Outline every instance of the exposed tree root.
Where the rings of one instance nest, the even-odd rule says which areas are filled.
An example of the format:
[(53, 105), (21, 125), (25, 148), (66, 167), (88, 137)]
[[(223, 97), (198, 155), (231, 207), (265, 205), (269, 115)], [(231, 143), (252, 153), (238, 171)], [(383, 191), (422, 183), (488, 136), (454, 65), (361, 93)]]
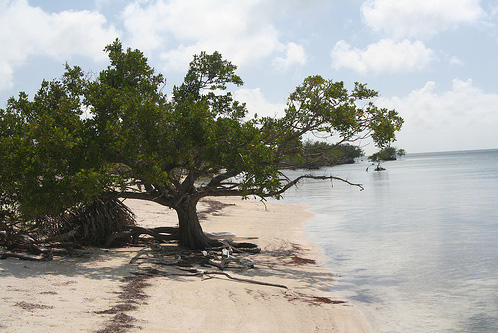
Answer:
[(202, 278), (206, 278), (205, 276), (214, 275), (221, 275), (225, 276), (230, 279), (242, 282), (261, 285), (277, 287), (281, 288), (288, 289), (288, 287), (284, 285), (265, 282), (250, 279), (235, 277), (228, 273), (223, 271), (211, 270), (188, 269), (182, 268), (177, 268), (187, 272), (183, 273), (172, 273), (152, 268), (143, 269), (146, 273), (136, 272), (133, 273), (137, 275), (156, 276), (197, 276)]

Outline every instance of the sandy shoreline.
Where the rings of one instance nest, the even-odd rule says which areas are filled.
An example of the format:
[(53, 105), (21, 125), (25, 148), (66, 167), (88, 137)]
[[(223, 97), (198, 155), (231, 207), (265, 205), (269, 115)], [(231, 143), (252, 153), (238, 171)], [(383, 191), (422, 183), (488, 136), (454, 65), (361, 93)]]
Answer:
[[(210, 279), (180, 276), (135, 278), (129, 273), (137, 270), (137, 265), (128, 263), (143, 247), (120, 248), (107, 251), (93, 250), (90, 258), (60, 258), (47, 262), (29, 262), (12, 259), (0, 260), (0, 332), (87, 332), (110, 331), (145, 332), (364, 332), (370, 329), (358, 312), (347, 302), (343, 303), (328, 290), (336, 277), (317, 261), (321, 256), (319, 250), (305, 238), (304, 222), (312, 216), (303, 206), (271, 203), (264, 204), (254, 201), (242, 201), (236, 198), (211, 199), (226, 204), (221, 210), (208, 213), (217, 203), (204, 202), (199, 205), (200, 212), (204, 211), (203, 229), (210, 232), (233, 232), (239, 237), (259, 237), (255, 241), (263, 250), (260, 254), (245, 256), (256, 262), (256, 269), (230, 271), (233, 276), (272, 283), (286, 285), (289, 289), (239, 282), (217, 275)], [(133, 209), (141, 226), (149, 227), (175, 225), (176, 220), (175, 211), (147, 202), (128, 200), (124, 202)]]

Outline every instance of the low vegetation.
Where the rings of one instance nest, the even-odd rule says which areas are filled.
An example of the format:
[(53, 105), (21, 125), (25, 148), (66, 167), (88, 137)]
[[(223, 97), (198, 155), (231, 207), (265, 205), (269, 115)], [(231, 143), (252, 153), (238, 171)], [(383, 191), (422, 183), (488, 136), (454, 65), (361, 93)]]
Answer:
[(364, 155), (363, 151), (360, 147), (352, 145), (348, 143), (338, 144), (332, 144), (321, 141), (306, 141), (303, 145), (301, 153), (293, 157), (288, 158), (282, 166), (286, 168), (299, 169), (317, 169), (321, 167), (328, 167), (337, 165), (354, 163), (356, 159)]

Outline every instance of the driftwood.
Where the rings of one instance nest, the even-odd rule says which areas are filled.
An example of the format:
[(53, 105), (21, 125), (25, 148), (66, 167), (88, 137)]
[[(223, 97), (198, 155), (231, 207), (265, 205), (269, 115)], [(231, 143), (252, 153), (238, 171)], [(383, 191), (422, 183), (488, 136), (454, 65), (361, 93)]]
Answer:
[(133, 243), (138, 243), (138, 237), (143, 234), (149, 235), (157, 240), (162, 242), (166, 242), (174, 240), (178, 240), (178, 227), (171, 227), (163, 226), (165, 227), (147, 228), (134, 225), (127, 226), (127, 231), (113, 233), (107, 240), (104, 246), (105, 248), (109, 248), (113, 243), (120, 239), (127, 239), (132, 238)]
[(254, 268), (255, 264), (252, 260), (232, 255), (237, 252), (230, 244), (226, 243), (222, 248), (211, 249), (199, 252), (191, 251), (177, 247), (169, 246), (151, 245), (149, 249), (144, 249), (136, 254), (130, 261), (130, 263), (141, 261), (164, 265), (176, 265), (182, 267), (191, 267), (194, 265), (209, 266), (213, 266), (221, 270), (225, 269), (232, 263), (238, 264), (244, 269)]
[[(180, 248), (153, 246), (149, 249), (145, 249), (137, 253), (137, 255), (131, 259), (130, 263), (134, 263), (141, 261), (157, 265), (167, 265), (185, 272), (179, 273), (169, 272), (155, 268), (142, 269), (146, 273), (135, 272), (136, 275), (186, 276), (197, 276), (205, 278), (211, 275), (223, 275), (230, 279), (248, 283), (278, 287), (288, 289), (283, 285), (264, 282), (249, 279), (236, 277), (225, 271), (231, 263), (236, 263), (246, 270), (255, 267), (255, 263), (250, 259), (234, 256), (232, 247), (227, 243), (221, 251), (215, 251), (189, 252)], [(195, 268), (194, 266), (210, 267), (209, 266), (215, 267), (219, 270), (207, 270)]]
[[(176, 230), (173, 228), (162, 227), (153, 229), (149, 229), (137, 226), (130, 226), (130, 228), (132, 232), (132, 234), (146, 234), (151, 236), (155, 238), (160, 241), (169, 241), (177, 239), (176, 233), (172, 231)], [(172, 235), (167, 236), (160, 233), (172, 233)]]
[[(143, 234), (149, 235), (153, 237), (157, 240), (161, 242), (166, 242), (179, 239), (177, 236), (178, 232), (178, 228), (172, 227), (161, 227), (150, 229), (138, 226), (131, 225), (126, 227), (129, 229), (126, 231), (113, 233), (107, 240), (104, 246), (105, 248), (109, 248), (116, 240), (121, 239), (127, 239), (132, 238), (134, 243), (138, 243), (138, 237)], [(168, 234), (170, 235), (164, 235), (164, 233)]]
[[(150, 230), (156, 233), (165, 233), (175, 235), (173, 234), (178, 234), (179, 230), (179, 228), (177, 227), (158, 227), (150, 229)], [(138, 226), (129, 226), (132, 228), (136, 227)]]
[[(151, 236), (161, 242), (169, 242), (178, 240), (179, 227), (164, 227), (150, 228), (152, 229), (132, 225), (127, 227), (127, 231), (113, 233), (107, 240), (104, 247), (108, 248), (119, 239), (127, 239), (132, 238), (134, 243), (137, 243), (139, 236), (143, 234)], [(226, 248), (230, 248), (232, 253), (257, 253), (261, 252), (261, 248), (255, 244), (247, 242), (243, 242), (239, 243), (229, 239), (227, 240), (219, 240), (221, 246), (209, 248), (208, 250), (221, 250)], [(230, 234), (234, 237), (236, 235)]]
[(9, 252), (5, 252), (0, 255), (0, 259), (15, 258), (22, 260), (33, 261), (47, 261), (52, 260), (53, 256), (52, 254), (46, 254), (48, 253), (42, 254), (42, 256), (41, 257), (37, 257), (16, 253)]
[(220, 263), (216, 263), (216, 262), (212, 260), (208, 260), (208, 264), (212, 265), (216, 267), (221, 270), (223, 270), (228, 267), (229, 263), (233, 262), (237, 263), (241, 265), (246, 269), (253, 268), (255, 263), (251, 260), (242, 258), (238, 258), (231, 256), (230, 257), (222, 258)]
[(83, 250), (76, 250), (69, 247), (67, 248), (40, 248), (36, 247), (36, 251), (30, 253), (40, 256), (34, 256), (18, 253), (6, 251), (0, 254), (0, 260), (10, 258), (16, 258), (21, 260), (34, 261), (48, 261), (53, 259), (53, 256), (61, 256), (82, 257), (86, 257), (90, 253)]
[(23, 229), (19, 227), (17, 222), (10, 223), (0, 222), (0, 251), (0, 259), (15, 258), (28, 261), (45, 261), (52, 260), (54, 256), (84, 256), (88, 254), (81, 250), (81, 245), (73, 241), (69, 242), (65, 241), (72, 238), (77, 234), (78, 227), (66, 233), (44, 238), (37, 227), (32, 227)]
[(252, 243), (238, 243), (231, 240), (228, 240), (224, 241), (220, 241), (222, 244), (222, 246), (209, 248), (209, 250), (216, 250), (229, 249), (231, 253), (250, 253), (254, 254), (259, 253), (261, 252), (261, 248), (257, 245)]

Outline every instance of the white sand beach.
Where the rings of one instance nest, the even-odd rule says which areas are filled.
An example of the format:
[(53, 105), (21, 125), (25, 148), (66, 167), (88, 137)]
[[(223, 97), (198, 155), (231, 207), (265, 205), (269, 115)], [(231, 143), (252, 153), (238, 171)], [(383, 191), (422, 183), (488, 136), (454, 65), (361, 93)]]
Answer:
[[(232, 280), (219, 274), (206, 277), (166, 276), (135, 276), (131, 273), (137, 271), (137, 264), (128, 262), (145, 247), (114, 248), (109, 250), (91, 249), (92, 254), (87, 258), (58, 257), (48, 262), (32, 262), (10, 259), (0, 260), (0, 332), (252, 332), (367, 332), (371, 329), (354, 307), (329, 292), (337, 277), (320, 264), (320, 251), (305, 238), (304, 222), (312, 216), (303, 206), (261, 202), (234, 198), (212, 198), (199, 204), (199, 211), (205, 211), (221, 202), (227, 206), (213, 212), (203, 214), (202, 225), (206, 232), (232, 232), (240, 238), (258, 237), (250, 241), (258, 244), (263, 250), (259, 255), (242, 255), (256, 262), (255, 268), (230, 270), (231, 276), (287, 286), (288, 289)], [(138, 225), (146, 227), (171, 226), (176, 225), (176, 212), (150, 202), (126, 199), (126, 203), (136, 213)], [(165, 271), (170, 270), (169, 266), (163, 266)]]

